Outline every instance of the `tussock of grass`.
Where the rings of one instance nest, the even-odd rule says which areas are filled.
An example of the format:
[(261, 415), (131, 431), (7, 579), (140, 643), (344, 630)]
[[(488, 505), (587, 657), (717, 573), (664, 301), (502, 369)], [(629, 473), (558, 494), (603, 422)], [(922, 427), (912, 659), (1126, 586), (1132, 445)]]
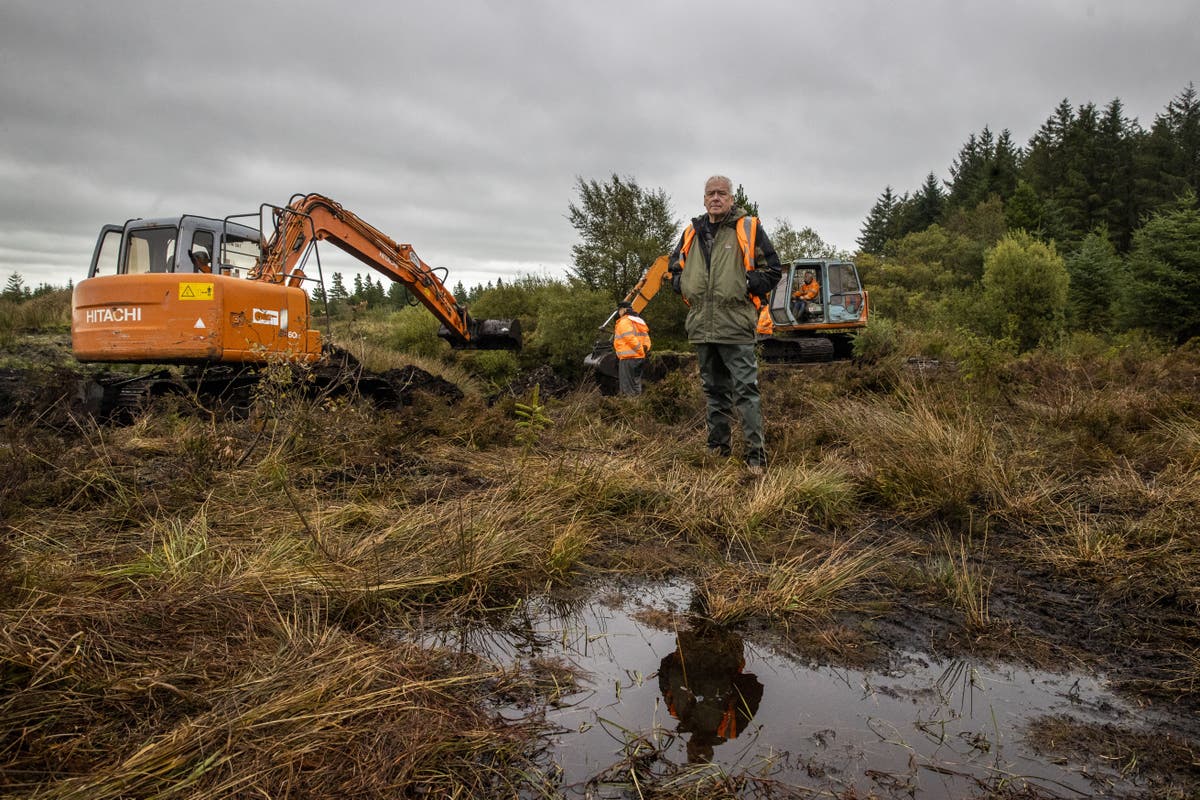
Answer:
[(847, 596), (849, 592), (880, 573), (891, 553), (887, 547), (864, 551), (856, 549), (852, 541), (833, 545), (826, 553), (806, 553), (779, 563), (738, 562), (718, 568), (699, 583), (698, 588), (706, 615), (714, 621), (728, 623), (750, 616), (761, 616), (782, 620), (819, 618), (854, 605)]
[(819, 404), (815, 413), (827, 427), (840, 431), (840, 439), (850, 447), (866, 487), (882, 506), (911, 521), (941, 517), (965, 520), (974, 508), (994, 508), (1014, 485), (1011, 466), (1005, 462), (993, 426), (967, 410), (940, 411), (924, 398), (909, 394), (901, 396), (897, 406), (857, 401)]
[(966, 627), (972, 631), (982, 631), (990, 626), (991, 620), (989, 612), (992, 575), (971, 559), (978, 548), (967, 537), (955, 537), (946, 527), (939, 527), (935, 534), (940, 544), (940, 553), (932, 560), (930, 571), (933, 581), (945, 594), (952, 606), (963, 614)]

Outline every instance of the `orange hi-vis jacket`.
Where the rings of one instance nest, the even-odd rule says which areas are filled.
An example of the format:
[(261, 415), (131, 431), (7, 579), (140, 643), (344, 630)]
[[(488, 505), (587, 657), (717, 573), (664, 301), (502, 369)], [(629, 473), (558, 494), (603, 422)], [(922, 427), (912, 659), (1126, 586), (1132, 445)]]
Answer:
[[(736, 226), (736, 234), (743, 258), (743, 264), (748, 272), (755, 269), (755, 245), (759, 221), (757, 217), (746, 215), (738, 220)], [(687, 256), (695, 239), (696, 233), (694, 226), (689, 223), (684, 232), (678, 260), (678, 265), (681, 272), (685, 268)], [(757, 296), (750, 297), (756, 309), (761, 308), (763, 301)]]
[(814, 279), (811, 283), (800, 283), (793, 292), (793, 298), (802, 299), (808, 301), (814, 300), (818, 297), (820, 290), (820, 285), (818, 281)]
[(640, 316), (630, 313), (619, 317), (615, 324), (613, 345), (618, 359), (641, 359), (647, 356), (651, 348), (651, 342), (648, 326)]
[(758, 335), (768, 336), (773, 335), (773, 321), (770, 315), (770, 310), (768, 305), (764, 304), (761, 309), (758, 319), (756, 331)]

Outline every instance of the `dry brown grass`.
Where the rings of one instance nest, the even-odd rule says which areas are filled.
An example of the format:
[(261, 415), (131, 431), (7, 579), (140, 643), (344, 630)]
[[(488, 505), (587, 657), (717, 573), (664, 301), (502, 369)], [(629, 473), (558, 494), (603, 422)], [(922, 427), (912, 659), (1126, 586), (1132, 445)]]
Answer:
[(892, 551), (887, 546), (861, 550), (853, 540), (835, 544), (826, 551), (802, 553), (777, 563), (728, 562), (700, 580), (697, 587), (705, 614), (718, 623), (730, 623), (753, 615), (784, 621), (823, 618), (832, 613), (855, 607), (859, 602), (849, 596), (850, 592), (881, 573)]
[[(1016, 568), (1101, 597), (1119, 632), (1127, 615), (1170, 622), (1156, 652), (1165, 665), (1152, 687), (1160, 694), (1194, 703), (1200, 634), (1200, 553), (1197, 413), (1189, 384), (1164, 367), (1111, 366), (1129, 387), (1108, 399), (1094, 364), (1087, 377), (1037, 362), (1006, 392), (954, 392), (956, 376), (917, 380), (896, 371), (884, 383), (847, 365), (785, 375), (766, 387), (772, 465), (762, 480), (750, 480), (739, 463), (706, 461), (699, 393), (680, 380), (650, 399), (627, 402), (587, 392), (540, 403), (550, 423), (522, 444), (511, 403), (488, 404), (476, 393), (453, 407), (433, 398), (387, 414), (341, 400), (306, 400), (286, 381), (266, 386), (250, 419), (231, 422), (181, 409), (145, 416), (130, 426), (51, 432), (4, 427), (0, 460), (0, 678), (0, 794), (59, 797), (492, 795), (543, 791), (526, 760), (536, 728), (502, 723), (487, 712), (498, 686), (525, 681), (524, 694), (541, 691), (537, 678), (393, 640), (387, 631), (415, 629), (422, 615), (470, 615), (556, 584), (575, 584), (612, 571), (636, 574), (685, 573), (696, 579), (707, 615), (725, 623), (816, 621), (829, 637), (877, 647), (865, 621), (884, 597), (900, 615), (933, 600), (955, 610), (967, 634), (1003, 624), (1020, 606), (993, 602)], [(1047, 374), (1075, 388), (1041, 384)]]
[(973, 408), (942, 407), (942, 399), (909, 391), (890, 402), (847, 400), (818, 403), (814, 413), (828, 429), (837, 431), (837, 442), (849, 452), (860, 481), (877, 502), (909, 522), (936, 518), (965, 519), (975, 510), (995, 508), (1017, 483), (1016, 466), (1007, 459), (994, 422), (984, 418)]

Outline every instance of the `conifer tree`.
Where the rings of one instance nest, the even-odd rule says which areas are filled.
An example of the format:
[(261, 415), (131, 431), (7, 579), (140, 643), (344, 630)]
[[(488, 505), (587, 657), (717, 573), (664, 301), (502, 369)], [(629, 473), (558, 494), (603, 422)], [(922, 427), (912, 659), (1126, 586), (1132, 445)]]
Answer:
[(1200, 334), (1200, 212), (1197, 208), (1196, 196), (1189, 194), (1172, 206), (1154, 215), (1135, 233), (1133, 246), (1128, 257), (1128, 269), (1124, 278), (1127, 289), (1120, 296), (1118, 311), (1123, 327), (1141, 328), (1181, 344)]
[(865, 221), (860, 234), (856, 241), (861, 252), (876, 255), (882, 255), (893, 227), (897, 200), (890, 185), (888, 185), (872, 207)]
[(745, 192), (743, 186), (739, 183), (733, 197), (733, 207), (742, 209), (752, 216), (759, 216), (759, 207), (757, 203), (749, 199)]
[(1194, 86), (1190, 84), (1169, 103), (1164, 113), (1157, 115), (1144, 141), (1139, 171), (1140, 194), (1146, 208), (1155, 208), (1172, 202), (1187, 191), (1200, 195), (1200, 106)]
[(1104, 108), (1099, 127), (1096, 156), (1098, 161), (1097, 174), (1100, 197), (1102, 222), (1107, 228), (1111, 239), (1119, 251), (1126, 251), (1131, 243), (1133, 231), (1137, 228), (1141, 205), (1138, 195), (1136, 177), (1136, 155), (1141, 132), (1135, 123), (1126, 118), (1121, 100), (1115, 98)]
[(24, 283), (23, 278), (16, 272), (10, 274), (4, 289), (0, 294), (0, 299), (16, 302), (23, 300), (28, 294), (28, 290)]
[(1067, 170), (1063, 152), (1069, 132), (1074, 123), (1075, 115), (1073, 107), (1067, 99), (1063, 99), (1056, 108), (1051, 117), (1047, 119), (1029, 141), (1022, 166), (1023, 175), (1042, 198), (1049, 198), (1057, 187), (1065, 183)]
[[(948, 203), (955, 207), (972, 207), (982, 200), (982, 196), (989, 153), (985, 152), (975, 134), (971, 133), (950, 166), (951, 177)], [(983, 132), (988, 132), (986, 127)]]
[(348, 300), (349, 296), (345, 286), (343, 277), (340, 272), (334, 272), (331, 277), (331, 283), (329, 291), (329, 302), (334, 303)]
[(912, 231), (923, 230), (936, 223), (940, 222), (946, 205), (946, 196), (939, 181), (933, 172), (930, 172), (921, 188), (917, 192), (913, 199), (913, 212)]
[(1078, 250), (1065, 260), (1069, 278), (1069, 307), (1068, 322), (1071, 328), (1099, 333), (1113, 328), (1111, 308), (1122, 265), (1119, 257), (1106, 231), (1100, 228), (1085, 237)]

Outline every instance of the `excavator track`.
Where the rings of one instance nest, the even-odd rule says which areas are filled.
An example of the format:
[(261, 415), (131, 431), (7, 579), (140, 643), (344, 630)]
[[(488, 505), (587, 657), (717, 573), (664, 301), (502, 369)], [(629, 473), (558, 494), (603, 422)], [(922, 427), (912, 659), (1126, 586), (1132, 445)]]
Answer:
[(762, 360), (766, 363), (776, 364), (829, 362), (836, 358), (838, 349), (830, 338), (819, 336), (787, 338), (768, 337), (760, 340), (759, 344), (762, 349)]
[[(131, 421), (158, 399), (171, 395), (192, 399), (201, 407), (235, 417), (245, 417), (254, 403), (255, 393), (269, 370), (255, 366), (227, 365), (207, 365), (177, 370), (161, 369), (142, 375), (104, 373), (86, 382), (78, 393), (88, 414), (101, 421), (119, 423)], [(414, 392), (422, 391), (453, 403), (464, 397), (461, 389), (446, 380), (413, 366), (392, 369), (380, 374), (369, 371), (349, 352), (336, 347), (327, 347), (324, 359), (313, 365), (280, 364), (277, 368), (294, 370), (295, 384), (305, 396), (364, 398), (380, 409), (397, 409), (411, 403)]]

